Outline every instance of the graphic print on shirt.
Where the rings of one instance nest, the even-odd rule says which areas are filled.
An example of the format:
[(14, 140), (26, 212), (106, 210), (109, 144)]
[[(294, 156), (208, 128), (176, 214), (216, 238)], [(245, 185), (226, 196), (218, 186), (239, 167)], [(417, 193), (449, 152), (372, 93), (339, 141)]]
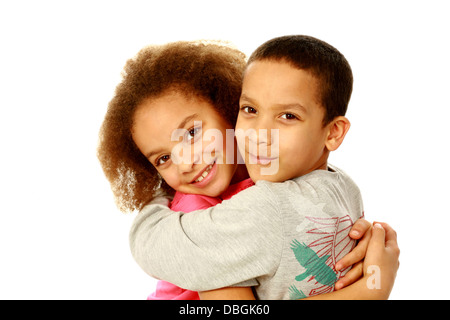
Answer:
[[(290, 247), (296, 259), (305, 270), (295, 277), (295, 282), (290, 286), (289, 290), (291, 299), (301, 299), (306, 297), (325, 293), (333, 291), (335, 282), (341, 278), (351, 267), (337, 272), (334, 267), (337, 261), (353, 249), (355, 242), (347, 235), (353, 224), (351, 217), (347, 215), (343, 217), (324, 218), (310, 217), (305, 218), (313, 223), (315, 227), (306, 232), (309, 239), (311, 236), (317, 239), (308, 244), (294, 239), (291, 243)], [(305, 293), (297, 287), (308, 288), (309, 292)]]

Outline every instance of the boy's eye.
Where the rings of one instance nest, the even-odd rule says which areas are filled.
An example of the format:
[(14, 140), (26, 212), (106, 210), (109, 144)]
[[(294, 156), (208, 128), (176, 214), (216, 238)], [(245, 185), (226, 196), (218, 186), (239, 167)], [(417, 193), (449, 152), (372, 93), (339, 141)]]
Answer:
[(293, 120), (298, 119), (297, 116), (293, 115), (295, 114), (288, 113), (286, 113), (282, 115), (281, 118), (288, 120)]
[(166, 155), (159, 157), (155, 162), (156, 166), (157, 166), (161, 165), (165, 163), (169, 160), (170, 160), (170, 155)]
[(246, 113), (252, 114), (257, 113), (257, 110), (252, 107), (248, 106), (245, 106), (240, 109)]

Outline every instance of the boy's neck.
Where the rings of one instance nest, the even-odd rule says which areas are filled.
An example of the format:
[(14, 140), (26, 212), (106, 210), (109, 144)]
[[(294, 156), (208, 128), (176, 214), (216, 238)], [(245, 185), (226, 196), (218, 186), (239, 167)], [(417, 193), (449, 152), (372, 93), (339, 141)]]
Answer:
[(325, 162), (324, 162), (318, 166), (315, 170), (328, 170), (328, 164), (326, 160)]
[(323, 153), (317, 162), (309, 172), (306, 173), (308, 173), (317, 170), (328, 170), (328, 159), (330, 152), (330, 151), (325, 148)]
[(317, 170), (328, 170), (328, 161), (329, 151), (326, 151), (316, 164), (308, 171), (302, 174), (302, 176), (310, 173)]

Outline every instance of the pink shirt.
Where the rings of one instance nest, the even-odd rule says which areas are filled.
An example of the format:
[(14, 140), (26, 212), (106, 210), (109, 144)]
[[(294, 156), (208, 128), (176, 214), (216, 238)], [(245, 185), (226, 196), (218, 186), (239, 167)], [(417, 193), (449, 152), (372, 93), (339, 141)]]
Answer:
[[(238, 183), (229, 186), (227, 190), (219, 197), (216, 198), (197, 194), (187, 194), (179, 192), (176, 192), (173, 200), (171, 203), (170, 208), (174, 211), (190, 212), (197, 210), (206, 209), (232, 197), (232, 196), (249, 187), (254, 185), (253, 181), (249, 178)], [(184, 289), (165, 281), (161, 280), (157, 284), (156, 291), (147, 297), (148, 300), (199, 300), (199, 296), (197, 292)]]

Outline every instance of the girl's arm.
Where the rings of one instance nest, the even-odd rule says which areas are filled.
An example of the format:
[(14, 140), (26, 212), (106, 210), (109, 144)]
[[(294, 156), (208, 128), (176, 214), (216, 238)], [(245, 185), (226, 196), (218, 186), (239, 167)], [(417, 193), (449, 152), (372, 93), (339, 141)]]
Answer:
[[(336, 284), (336, 290), (343, 288), (354, 283), (363, 276), (362, 268), (362, 260), (364, 259), (371, 235), (371, 223), (362, 218), (355, 222), (348, 236), (356, 240), (360, 240), (355, 248), (337, 263), (336, 268), (339, 270), (344, 269), (351, 265), (354, 265), (352, 269), (341, 279)], [(251, 287), (229, 287), (208, 291), (199, 292), (200, 300), (254, 300), (255, 298)], [(340, 294), (334, 292), (326, 296), (321, 295), (310, 299), (339, 299)], [(360, 284), (358, 284), (348, 292), (347, 291), (342, 295), (349, 295), (357, 292), (356, 287)]]
[[(352, 256), (362, 255), (358, 251), (363, 250), (365, 257), (364, 263), (359, 262), (360, 270), (363, 270), (363, 277), (350, 285), (340, 290), (325, 294), (309, 297), (301, 300), (380, 300), (388, 298), (393, 287), (399, 265), (399, 257), (400, 251), (397, 242), (397, 237), (395, 232), (387, 223), (376, 223), (372, 231), (368, 226), (368, 221), (364, 221), (356, 225), (355, 229), (365, 236), (362, 239), (363, 244)], [(198, 293), (202, 300), (255, 300), (251, 287), (230, 287)], [(341, 260), (344, 269), (346, 263), (355, 257), (350, 256)], [(365, 248), (367, 248), (367, 254), (365, 255)], [(354, 278), (350, 281), (355, 281)]]
[(208, 291), (199, 292), (200, 299), (203, 300), (256, 300), (251, 287), (229, 287)]
[[(283, 246), (282, 229), (282, 219), (277, 201), (267, 196), (268, 186), (264, 184), (260, 186), (254, 186), (240, 192), (232, 198), (206, 210), (197, 211), (186, 214), (171, 211), (168, 207), (157, 204), (148, 205), (136, 216), (130, 231), (130, 248), (133, 256), (142, 269), (154, 278), (163, 279), (180, 287), (195, 291), (204, 291), (228, 286), (255, 279), (262, 274), (270, 274), (278, 265)], [(248, 201), (252, 199), (258, 199), (258, 201)], [(251, 285), (258, 284), (254, 281)]]
[(400, 251), (397, 242), (396, 232), (386, 223), (375, 223), (372, 232), (372, 236), (368, 245), (367, 253), (364, 261), (363, 268), (364, 276), (353, 284), (340, 290), (325, 294), (306, 298), (309, 300), (325, 300), (329, 299), (334, 300), (377, 300), (388, 299), (394, 284), (399, 264), (399, 257)]

